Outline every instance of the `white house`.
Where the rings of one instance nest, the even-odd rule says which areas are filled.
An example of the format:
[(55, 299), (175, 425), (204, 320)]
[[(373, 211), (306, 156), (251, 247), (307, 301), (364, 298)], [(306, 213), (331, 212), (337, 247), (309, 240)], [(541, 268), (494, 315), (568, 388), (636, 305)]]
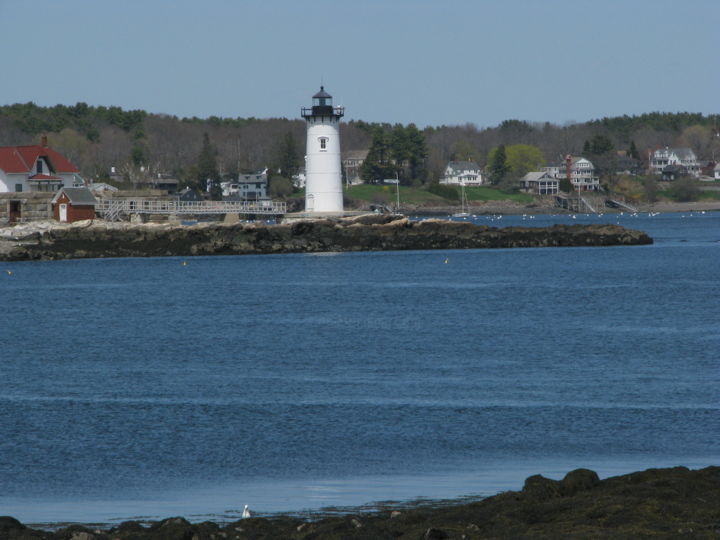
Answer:
[(222, 182), (221, 184), (223, 197), (229, 197), (238, 198), (242, 200), (261, 200), (269, 198), (267, 192), (268, 188), (267, 167), (263, 170), (245, 174), (239, 174), (237, 182)]
[(559, 191), (559, 180), (548, 173), (544, 171), (533, 171), (527, 173), (520, 181), (522, 189), (528, 192), (541, 195), (550, 194), (557, 194)]
[(77, 168), (68, 160), (58, 152), (47, 146), (47, 141), (44, 136), (41, 145), (0, 147), (0, 192), (55, 192), (64, 187), (72, 187), (84, 184)]
[(700, 165), (694, 152), (690, 148), (684, 147), (672, 148), (666, 147), (663, 149), (658, 149), (654, 151), (650, 157), (650, 167), (652, 172), (657, 175), (661, 175), (664, 168), (670, 165), (681, 165), (685, 167), (689, 174), (696, 177), (700, 175)]
[(370, 150), (351, 150), (342, 153), (342, 164), (347, 184), (350, 185), (356, 185), (364, 183), (361, 178), (361, 168)]
[(720, 180), (720, 163), (714, 167), (713, 174), (713, 176), (715, 180)]
[[(570, 162), (570, 179), (576, 191), (599, 191), (599, 178), (595, 174), (595, 167), (587, 158), (574, 156), (569, 156)], [(552, 177), (561, 180), (567, 177), (567, 163), (559, 165), (555, 165), (543, 168), (543, 172), (545, 172)]]
[(483, 184), (482, 172), (478, 164), (472, 161), (450, 161), (446, 168), (444, 174), (440, 180), (440, 184), (464, 185), (468, 186), (479, 185)]

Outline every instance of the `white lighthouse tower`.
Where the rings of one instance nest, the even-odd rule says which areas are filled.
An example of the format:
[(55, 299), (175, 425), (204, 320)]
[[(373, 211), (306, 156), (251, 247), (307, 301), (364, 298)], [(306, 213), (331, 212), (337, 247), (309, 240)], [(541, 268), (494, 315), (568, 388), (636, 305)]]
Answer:
[(333, 107), (332, 98), (321, 85), (320, 91), (312, 97), (312, 108), (302, 108), (301, 114), (306, 121), (306, 184), (305, 211), (309, 213), (343, 213), (343, 202), (339, 127), (340, 119), (344, 114), (344, 107)]

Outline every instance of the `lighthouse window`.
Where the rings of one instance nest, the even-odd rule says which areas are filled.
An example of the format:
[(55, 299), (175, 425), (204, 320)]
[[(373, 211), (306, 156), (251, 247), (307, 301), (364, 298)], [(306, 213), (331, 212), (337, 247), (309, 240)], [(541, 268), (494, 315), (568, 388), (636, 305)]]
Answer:
[(323, 137), (319, 139), (320, 143), (320, 149), (322, 150), (326, 150), (327, 141), (328, 139), (324, 137)]

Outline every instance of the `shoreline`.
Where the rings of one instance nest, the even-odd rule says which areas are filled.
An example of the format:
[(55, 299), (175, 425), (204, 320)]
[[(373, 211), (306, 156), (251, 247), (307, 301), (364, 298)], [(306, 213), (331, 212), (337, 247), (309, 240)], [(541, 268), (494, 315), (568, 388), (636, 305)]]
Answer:
[(484, 498), (423, 501), (416, 505), (380, 505), (370, 511), (366, 507), (342, 508), (340, 513), (327, 516), (319, 512), (305, 517), (289, 514), (245, 518), (227, 523), (202, 522), (192, 523), (179, 516), (151, 522), (127, 521), (106, 529), (90, 524), (47, 523), (44, 528), (31, 528), (11, 517), (0, 517), (0, 538), (97, 540), (190, 538), (207, 539), (233, 538), (240, 539), (276, 538), (299, 539), (421, 538), (436, 539), (465, 538), (550, 538), (570, 535), (574, 537), (631, 538), (650, 536), (657, 538), (714, 538), (720, 535), (720, 467), (714, 466), (693, 470), (681, 466), (661, 469), (652, 469), (601, 479), (590, 469), (577, 469), (566, 474), (562, 480), (552, 480), (539, 475), (527, 477), (521, 490), (503, 492)]
[(513, 227), (499, 228), (462, 221), (435, 219), (415, 221), (399, 215), (368, 214), (350, 218), (324, 218), (276, 224), (250, 223), (200, 223), (195, 225), (110, 223), (94, 221), (60, 224), (49, 222), (21, 225), (0, 231), (0, 261), (17, 261), (95, 258), (263, 254), (456, 249), (546, 247), (577, 247), (631, 245), (646, 245), (654, 242), (645, 232), (610, 224), (590, 224), (554, 225), (546, 227)]
[[(489, 201), (482, 203), (471, 203), (467, 210), (470, 214), (479, 215), (568, 215), (579, 213), (554, 206), (535, 203), (525, 204), (508, 201)], [(671, 202), (663, 201), (664, 202), (632, 204), (641, 213), (656, 213), (713, 212), (720, 211), (720, 201)], [(407, 214), (422, 216), (446, 216), (451, 215), (459, 210), (460, 206), (426, 207), (405, 207), (400, 208)], [(633, 213), (627, 210), (610, 208), (604, 208), (603, 214)]]

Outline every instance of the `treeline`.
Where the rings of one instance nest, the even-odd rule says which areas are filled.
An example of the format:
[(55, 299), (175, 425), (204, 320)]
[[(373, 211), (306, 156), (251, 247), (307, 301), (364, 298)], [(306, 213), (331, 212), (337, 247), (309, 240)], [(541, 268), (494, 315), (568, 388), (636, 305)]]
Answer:
[[(112, 170), (131, 181), (143, 175), (171, 175), (188, 184), (198, 182), (199, 159), (210, 151), (215, 159), (215, 173), (220, 179), (268, 167), (272, 176), (289, 176), (303, 166), (305, 127), (304, 120), (279, 118), (183, 118), (115, 107), (90, 106), (84, 103), (46, 107), (28, 103), (0, 106), (0, 145), (35, 144), (43, 134), (48, 136), (49, 144), (64, 154), (79, 167), (84, 175), (100, 180), (107, 178)], [(690, 146), (702, 161), (720, 157), (720, 115), (704, 115), (696, 113), (659, 113), (614, 117), (564, 125), (509, 119), (494, 127), (479, 128), (473, 124), (419, 128), (415, 125), (387, 124), (352, 121), (341, 123), (342, 150), (371, 150), (362, 174), (368, 181), (398, 177), (403, 184), (423, 184), (437, 181), (449, 161), (472, 160), (485, 167), (501, 145), (508, 149), (511, 163), (515, 151), (532, 156), (533, 163), (558, 163), (563, 155), (614, 155), (620, 149), (647, 161), (648, 152), (661, 146)]]

